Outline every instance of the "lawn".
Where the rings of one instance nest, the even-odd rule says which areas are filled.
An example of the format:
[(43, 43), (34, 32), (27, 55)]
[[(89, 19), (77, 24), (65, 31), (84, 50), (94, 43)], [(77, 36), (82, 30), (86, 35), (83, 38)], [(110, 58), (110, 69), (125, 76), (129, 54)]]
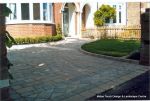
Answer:
[(140, 41), (134, 40), (126, 40), (110, 39), (101, 39), (103, 40), (99, 40), (89, 43), (87, 43), (81, 46), (83, 47), (80, 47), (84, 50), (88, 51), (89, 52), (100, 54), (112, 56), (119, 57), (128, 55), (129, 53), (138, 49), (139, 49), (140, 45)]

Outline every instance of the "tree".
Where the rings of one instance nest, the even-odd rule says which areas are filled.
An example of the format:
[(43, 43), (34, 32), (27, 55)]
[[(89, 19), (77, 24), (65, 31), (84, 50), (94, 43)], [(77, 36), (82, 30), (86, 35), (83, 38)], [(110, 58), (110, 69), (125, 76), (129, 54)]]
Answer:
[[(6, 30), (5, 21), (5, 17), (9, 15), (11, 12), (12, 11), (8, 8), (7, 8), (5, 4), (0, 4), (0, 80), (1, 82), (5, 82), (5, 80), (9, 80), (9, 71), (8, 73), (9, 62), (7, 58), (7, 50), (6, 46), (11, 47), (14, 40), (9, 34)], [(9, 87), (4, 85), (4, 87), (2, 86), (0, 86), (0, 100), (10, 100), (9, 95)]]
[[(9, 78), (8, 73), (9, 75), (7, 65), (7, 52), (5, 44), (5, 37), (4, 33), (6, 29), (5, 24), (5, 16), (3, 14), (4, 9), (4, 5), (2, 4), (0, 4), (0, 80), (5, 80)], [(6, 88), (0, 88), (0, 100), (7, 99), (9, 96), (9, 88), (7, 87), (8, 88), (4, 87)]]
[(108, 5), (103, 5), (98, 9), (100, 10), (97, 10), (94, 14), (94, 24), (97, 26), (102, 26), (106, 24), (104, 23), (108, 23), (110, 20), (111, 19), (115, 19), (116, 15), (116, 11), (115, 8), (112, 7)]

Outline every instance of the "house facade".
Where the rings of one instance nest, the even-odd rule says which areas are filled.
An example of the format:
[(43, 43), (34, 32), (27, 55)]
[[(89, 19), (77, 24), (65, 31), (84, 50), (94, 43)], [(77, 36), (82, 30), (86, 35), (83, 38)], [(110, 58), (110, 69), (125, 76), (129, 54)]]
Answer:
[(90, 2), (83, 2), (61, 3), (53, 3), (48, 0), (43, 2), (42, 1), (38, 2), (10, 2), (6, 3), (7, 7), (8, 7), (12, 10), (12, 14), (6, 19), (6, 30), (10, 32), (12, 36), (16, 38), (21, 37), (33, 37), (49, 35), (55, 35), (56, 33), (56, 28), (58, 24), (61, 26), (64, 36), (77, 37), (82, 37), (82, 31), (85, 30), (90, 29), (94, 29), (98, 28), (94, 25), (94, 19), (93, 21), (94, 16), (94, 12), (99, 9), (99, 8), (102, 4), (106, 4), (111, 6), (115, 8), (116, 10), (116, 19), (110, 20), (110, 22), (106, 25), (113, 26), (140, 26), (140, 15), (145, 9), (146, 8), (150, 7), (150, 4), (145, 2), (146, 3), (134, 2), (135, 3), (129, 2), (116, 2), (110, 3)]

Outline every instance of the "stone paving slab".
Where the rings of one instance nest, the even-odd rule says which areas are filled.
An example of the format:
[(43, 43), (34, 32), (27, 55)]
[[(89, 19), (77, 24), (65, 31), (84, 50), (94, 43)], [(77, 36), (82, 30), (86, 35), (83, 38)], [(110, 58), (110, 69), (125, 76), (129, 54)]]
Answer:
[(9, 49), (8, 54), (10, 60), (14, 65), (10, 71), (14, 78), (11, 82), (12, 92), (12, 96), (14, 99), (14, 101), (53, 101), (83, 101), (93, 95), (114, 87), (139, 75), (143, 73), (149, 69), (148, 67), (135, 64), (118, 61), (107, 59), (95, 57), (83, 54), (79, 50), (81, 45), (87, 41), (76, 39), (68, 39), (52, 45), (48, 43), (39, 45), (30, 45), (30, 47), (26, 46), (19, 46), (18, 50), (16, 45), (13, 49)]

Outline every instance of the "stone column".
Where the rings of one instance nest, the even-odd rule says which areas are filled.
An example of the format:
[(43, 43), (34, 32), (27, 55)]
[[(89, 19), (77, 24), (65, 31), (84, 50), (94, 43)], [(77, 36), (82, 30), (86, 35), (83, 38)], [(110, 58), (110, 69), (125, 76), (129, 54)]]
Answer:
[(4, 5), (2, 4), (0, 4), (0, 101), (7, 100), (9, 99), (9, 77), (7, 63), (7, 52), (6, 47), (4, 41), (4, 31), (6, 30), (5, 23), (5, 16), (3, 15), (3, 11)]
[(141, 15), (141, 43), (140, 58), (140, 64), (145, 65), (146, 65), (150, 66), (150, 52), (149, 54), (150, 50), (150, 8), (146, 9), (146, 12)]

